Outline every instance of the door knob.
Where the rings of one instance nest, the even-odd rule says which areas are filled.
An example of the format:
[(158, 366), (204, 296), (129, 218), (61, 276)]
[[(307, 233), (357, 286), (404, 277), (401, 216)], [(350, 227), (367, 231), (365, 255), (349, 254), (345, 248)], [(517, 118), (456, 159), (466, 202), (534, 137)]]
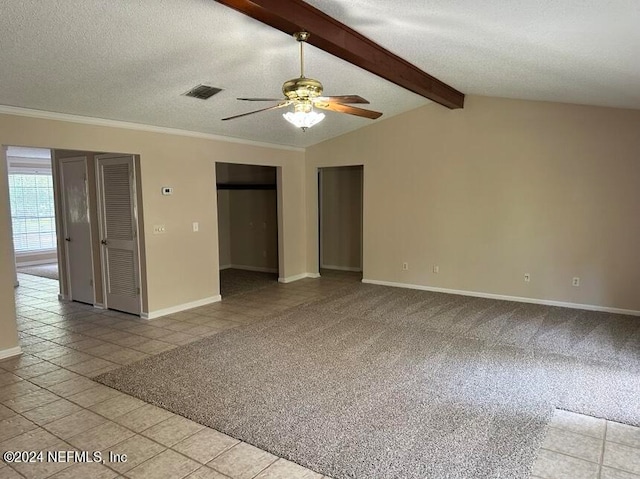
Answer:
[(102, 241), (101, 239), (101, 244), (105, 245), (109, 244), (107, 242), (107, 240), (103, 239)]
[(65, 241), (70, 242), (71, 240), (71, 238), (69, 237), (65, 237)]

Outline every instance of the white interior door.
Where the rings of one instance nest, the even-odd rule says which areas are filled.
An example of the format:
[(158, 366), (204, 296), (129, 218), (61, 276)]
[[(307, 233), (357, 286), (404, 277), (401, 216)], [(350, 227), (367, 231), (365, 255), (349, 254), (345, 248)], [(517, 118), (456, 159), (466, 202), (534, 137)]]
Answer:
[(93, 304), (95, 300), (93, 278), (93, 261), (91, 247), (91, 228), (89, 212), (86, 157), (60, 159), (60, 173), (62, 184), (63, 219), (67, 277), (69, 289), (70, 300)]
[(137, 219), (133, 156), (100, 155), (96, 157), (99, 202), (103, 281), (105, 292), (105, 307), (135, 314), (140, 314), (140, 300), (137, 233)]

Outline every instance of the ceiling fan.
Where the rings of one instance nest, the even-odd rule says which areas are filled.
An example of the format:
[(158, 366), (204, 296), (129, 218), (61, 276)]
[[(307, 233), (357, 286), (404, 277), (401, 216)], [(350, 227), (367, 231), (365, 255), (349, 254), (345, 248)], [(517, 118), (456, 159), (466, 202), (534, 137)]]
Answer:
[(286, 98), (282, 99), (266, 98), (237, 98), (243, 101), (275, 101), (280, 102), (273, 106), (221, 119), (224, 121), (238, 118), (265, 111), (283, 108), (292, 105), (294, 110), (283, 114), (284, 118), (295, 126), (300, 128), (304, 131), (324, 119), (324, 113), (314, 111), (314, 107), (320, 109), (349, 114), (370, 119), (378, 119), (383, 113), (352, 106), (349, 104), (368, 104), (369, 102), (358, 95), (322, 96), (323, 90), (322, 84), (317, 80), (304, 77), (304, 52), (303, 45), (309, 37), (310, 33), (302, 31), (293, 35), (300, 45), (300, 76), (285, 82), (281, 88)]

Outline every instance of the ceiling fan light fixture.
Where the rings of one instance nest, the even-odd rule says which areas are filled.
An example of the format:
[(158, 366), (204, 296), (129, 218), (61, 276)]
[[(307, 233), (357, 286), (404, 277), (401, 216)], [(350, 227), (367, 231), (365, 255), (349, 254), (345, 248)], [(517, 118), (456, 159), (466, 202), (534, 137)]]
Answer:
[(294, 112), (288, 112), (283, 114), (283, 117), (290, 123), (304, 131), (320, 122), (325, 118), (325, 114), (314, 111), (311, 102), (301, 102), (294, 105)]

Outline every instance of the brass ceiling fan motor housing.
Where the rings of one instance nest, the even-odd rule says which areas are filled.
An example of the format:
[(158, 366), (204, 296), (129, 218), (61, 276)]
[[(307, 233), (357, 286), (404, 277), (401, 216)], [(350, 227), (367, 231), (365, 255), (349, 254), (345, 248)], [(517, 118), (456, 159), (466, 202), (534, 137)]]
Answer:
[(323, 87), (321, 83), (315, 79), (303, 77), (293, 79), (289, 80), (283, 84), (282, 90), (284, 95), (290, 100), (294, 101), (311, 99), (322, 95)]
[[(368, 104), (369, 102), (358, 95), (322, 96), (323, 87), (319, 80), (305, 77), (304, 72), (304, 44), (308, 39), (310, 34), (304, 31), (295, 33), (294, 36), (299, 43), (300, 55), (300, 76), (285, 82), (282, 87), (282, 91), (285, 96), (285, 100), (270, 98), (238, 98), (238, 100), (253, 101), (277, 101), (277, 105), (221, 119), (225, 121), (243, 117), (257, 113), (286, 107), (292, 105), (295, 110), (284, 115), (286, 120), (305, 130), (325, 118), (323, 113), (318, 114), (312, 110), (316, 108), (373, 119), (380, 117), (382, 113), (351, 106), (350, 104)], [(309, 124), (301, 122), (310, 118), (314, 121)], [(296, 114), (295, 120), (288, 116)]]

